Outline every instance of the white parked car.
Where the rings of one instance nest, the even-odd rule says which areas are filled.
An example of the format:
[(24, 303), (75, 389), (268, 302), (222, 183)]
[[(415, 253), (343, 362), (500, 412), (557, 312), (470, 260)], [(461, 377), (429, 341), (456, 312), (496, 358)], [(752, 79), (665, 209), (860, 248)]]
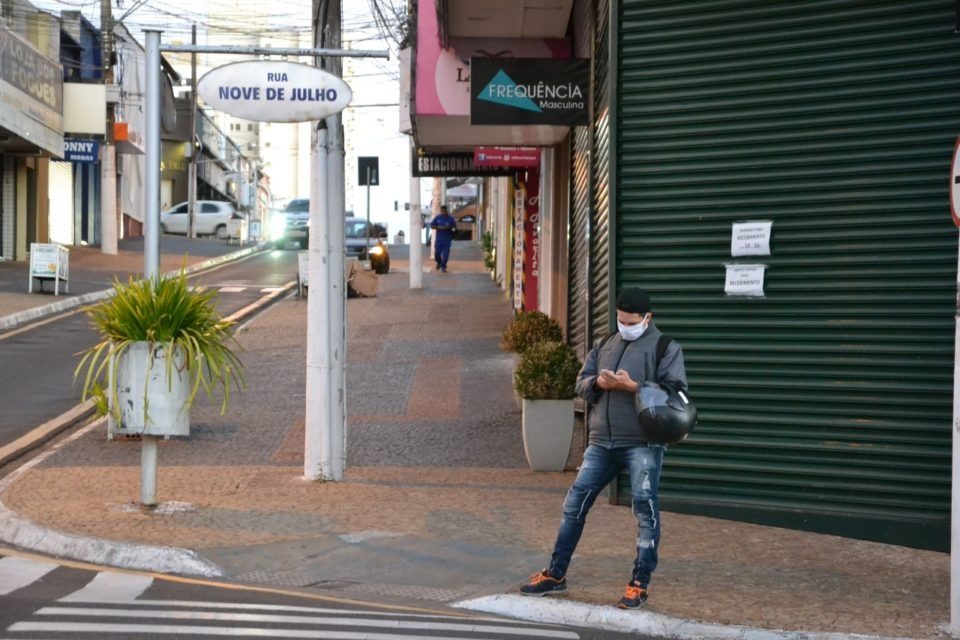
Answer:
[[(194, 218), (194, 227), (197, 235), (215, 235), (222, 240), (228, 237), (228, 224), (231, 219), (242, 219), (242, 215), (238, 213), (233, 205), (229, 202), (219, 201), (197, 200), (196, 205), (196, 212)], [(162, 212), (160, 218), (161, 229), (163, 233), (176, 234), (186, 234), (188, 222), (188, 202), (179, 204), (167, 211)]]

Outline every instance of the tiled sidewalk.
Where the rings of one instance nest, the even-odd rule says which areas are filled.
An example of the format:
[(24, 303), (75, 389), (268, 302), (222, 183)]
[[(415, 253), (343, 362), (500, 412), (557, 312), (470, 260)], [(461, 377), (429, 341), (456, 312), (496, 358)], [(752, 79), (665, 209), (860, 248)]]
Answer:
[[(161, 443), (159, 496), (172, 509), (148, 514), (137, 509), (139, 444), (106, 440), (102, 429), (93, 430), (23, 475), (1, 498), (12, 509), (45, 526), (96, 537), (178, 546), (197, 550), (238, 579), (338, 593), (447, 601), (463, 597), (509, 591), (547, 562), (564, 495), (580, 453), (577, 435), (566, 473), (533, 473), (526, 468), (520, 433), (520, 409), (511, 389), (512, 355), (498, 350), (500, 333), (511, 314), (503, 295), (475, 261), (460, 259), (447, 274), (425, 274), (423, 290), (408, 290), (406, 273), (383, 277), (378, 298), (348, 300), (348, 469), (345, 483), (308, 483), (302, 477), (306, 303), (294, 297), (271, 308), (240, 334), (250, 390), (235, 398), (225, 418), (201, 402), (193, 412), (191, 439)], [(647, 609), (689, 619), (776, 629), (934, 638), (948, 617), (949, 555), (834, 537), (664, 512), (662, 559)], [(569, 598), (606, 607), (616, 600), (630, 572), (635, 524), (628, 508), (596, 505), (569, 575)]]

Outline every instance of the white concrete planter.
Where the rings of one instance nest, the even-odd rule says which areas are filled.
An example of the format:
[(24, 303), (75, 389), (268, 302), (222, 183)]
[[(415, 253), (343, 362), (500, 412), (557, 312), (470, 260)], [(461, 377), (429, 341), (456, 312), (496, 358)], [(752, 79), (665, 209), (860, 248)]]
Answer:
[(170, 381), (167, 375), (167, 352), (159, 343), (135, 342), (120, 357), (116, 365), (117, 397), (121, 420), (116, 429), (116, 433), (164, 436), (189, 436), (189, 417), (186, 405), (189, 394), (189, 382), (185, 371), (181, 372), (186, 355), (178, 348), (175, 352)]
[(562, 471), (569, 455), (574, 428), (574, 399), (556, 400), (534, 400), (522, 399), (522, 417), (523, 439), (526, 457), (531, 468), (536, 471)]

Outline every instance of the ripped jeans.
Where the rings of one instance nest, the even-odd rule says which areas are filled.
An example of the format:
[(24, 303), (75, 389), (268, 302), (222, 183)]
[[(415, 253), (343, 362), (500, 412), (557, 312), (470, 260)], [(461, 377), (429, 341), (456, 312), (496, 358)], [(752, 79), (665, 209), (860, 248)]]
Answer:
[(562, 518), (549, 570), (556, 579), (564, 576), (584, 528), (586, 516), (598, 495), (624, 468), (628, 470), (631, 480), (633, 512), (638, 524), (637, 552), (632, 579), (646, 588), (657, 565), (660, 536), (660, 521), (658, 491), (662, 461), (665, 448), (661, 446), (632, 446), (609, 449), (596, 445), (590, 445), (585, 452), (582, 466), (565, 499)]

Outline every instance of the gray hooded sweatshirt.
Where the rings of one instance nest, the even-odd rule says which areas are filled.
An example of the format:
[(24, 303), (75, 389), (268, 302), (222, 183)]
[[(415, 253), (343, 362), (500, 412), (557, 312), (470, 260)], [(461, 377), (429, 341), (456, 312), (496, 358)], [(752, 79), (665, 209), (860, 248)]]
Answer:
[(576, 386), (576, 393), (592, 406), (589, 412), (589, 443), (607, 447), (647, 445), (647, 437), (638, 420), (635, 402), (635, 394), (624, 391), (605, 391), (594, 385), (601, 369), (608, 369), (615, 372), (622, 369), (628, 372), (632, 380), (638, 383), (668, 380), (680, 385), (683, 390), (688, 389), (682, 349), (676, 341), (671, 341), (663, 357), (654, 371), (657, 343), (662, 334), (652, 322), (641, 337), (634, 341), (625, 341), (618, 333), (603, 342), (598, 342), (591, 350), (579, 374)]

